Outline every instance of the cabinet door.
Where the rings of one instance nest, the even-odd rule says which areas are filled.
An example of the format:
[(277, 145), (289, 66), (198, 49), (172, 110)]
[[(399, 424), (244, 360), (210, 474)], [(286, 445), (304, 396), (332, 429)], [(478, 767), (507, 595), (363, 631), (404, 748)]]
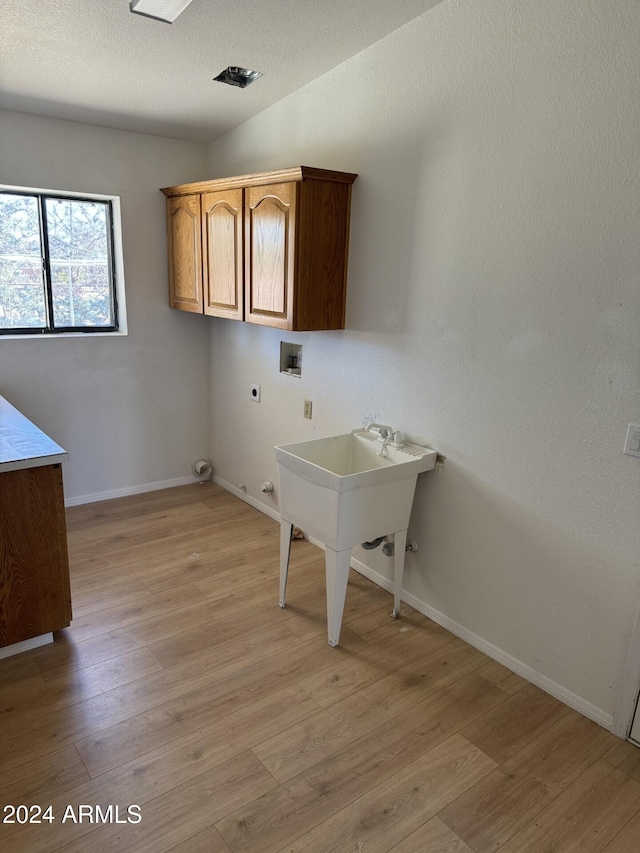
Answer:
[(245, 319), (250, 322), (289, 329), (293, 328), (294, 295), (295, 223), (297, 192), (297, 186), (294, 182), (252, 187), (245, 190), (245, 249), (246, 253), (245, 274)]
[(242, 213), (243, 189), (232, 189), (216, 192), (205, 193), (202, 197), (202, 233), (204, 284), (204, 314), (241, 320), (243, 315), (242, 304), (243, 295), (242, 260)]
[(200, 195), (190, 195), (167, 199), (167, 227), (169, 270), (169, 299), (171, 307), (197, 313), (203, 313), (202, 269)]
[(69, 626), (72, 616), (61, 464), (45, 466), (0, 473), (0, 648)]

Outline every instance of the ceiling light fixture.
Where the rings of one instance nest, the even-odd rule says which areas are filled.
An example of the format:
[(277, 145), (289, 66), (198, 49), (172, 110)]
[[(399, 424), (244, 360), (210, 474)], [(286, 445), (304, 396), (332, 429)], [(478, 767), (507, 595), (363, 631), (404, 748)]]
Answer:
[(130, 12), (169, 23), (173, 23), (189, 4), (192, 0), (130, 0)]
[(263, 76), (261, 72), (251, 70), (235, 66), (230, 66), (220, 73), (217, 77), (213, 78), (215, 81), (242, 88), (245, 88), (260, 77)]

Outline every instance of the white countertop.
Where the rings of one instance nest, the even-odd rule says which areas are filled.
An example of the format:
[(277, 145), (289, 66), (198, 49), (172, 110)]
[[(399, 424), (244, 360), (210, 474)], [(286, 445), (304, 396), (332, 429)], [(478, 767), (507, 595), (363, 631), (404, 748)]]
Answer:
[(0, 397), (0, 473), (8, 471), (17, 470), (54, 464), (61, 462), (68, 457), (66, 451), (52, 440), (2, 397)]

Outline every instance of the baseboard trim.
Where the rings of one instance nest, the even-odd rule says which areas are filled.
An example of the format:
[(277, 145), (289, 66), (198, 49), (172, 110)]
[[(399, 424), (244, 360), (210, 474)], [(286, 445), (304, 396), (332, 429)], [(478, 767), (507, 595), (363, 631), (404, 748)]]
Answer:
[(191, 475), (183, 477), (151, 483), (143, 484), (126, 488), (79, 496), (65, 499), (65, 506), (69, 507), (123, 497), (190, 484), (198, 481)]
[[(403, 590), (401, 600), (469, 644), (523, 678), (556, 698), (574, 710), (608, 730), (613, 729), (613, 715), (601, 709), (495, 646), (448, 617), (415, 596)], [(248, 496), (241, 490), (214, 476), (214, 482), (275, 520), (280, 522), (280, 513), (262, 503)], [(351, 567), (377, 585), (392, 593), (394, 582), (352, 557)], [(309, 542), (324, 550), (324, 544), (305, 534)]]
[(49, 644), (54, 642), (54, 637), (52, 632), (47, 633), (0, 648), (0, 660)]
[(279, 511), (246, 494), (243, 490), (229, 483), (220, 477), (214, 474), (213, 478), (213, 482), (232, 494), (279, 523), (280, 521), (280, 515)]
[[(402, 601), (482, 652), (575, 710), (610, 731), (613, 724), (613, 715), (607, 713), (490, 643), (411, 594), (402, 591)], [(389, 592), (393, 592), (393, 582), (355, 558), (351, 560), (352, 568)]]

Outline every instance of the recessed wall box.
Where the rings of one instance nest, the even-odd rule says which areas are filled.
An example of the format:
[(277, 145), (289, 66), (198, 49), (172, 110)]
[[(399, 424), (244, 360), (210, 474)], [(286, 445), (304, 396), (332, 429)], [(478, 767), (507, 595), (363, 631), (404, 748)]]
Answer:
[(280, 348), (280, 372), (289, 375), (301, 377), (302, 371), (302, 345), (300, 344), (281, 341)]

